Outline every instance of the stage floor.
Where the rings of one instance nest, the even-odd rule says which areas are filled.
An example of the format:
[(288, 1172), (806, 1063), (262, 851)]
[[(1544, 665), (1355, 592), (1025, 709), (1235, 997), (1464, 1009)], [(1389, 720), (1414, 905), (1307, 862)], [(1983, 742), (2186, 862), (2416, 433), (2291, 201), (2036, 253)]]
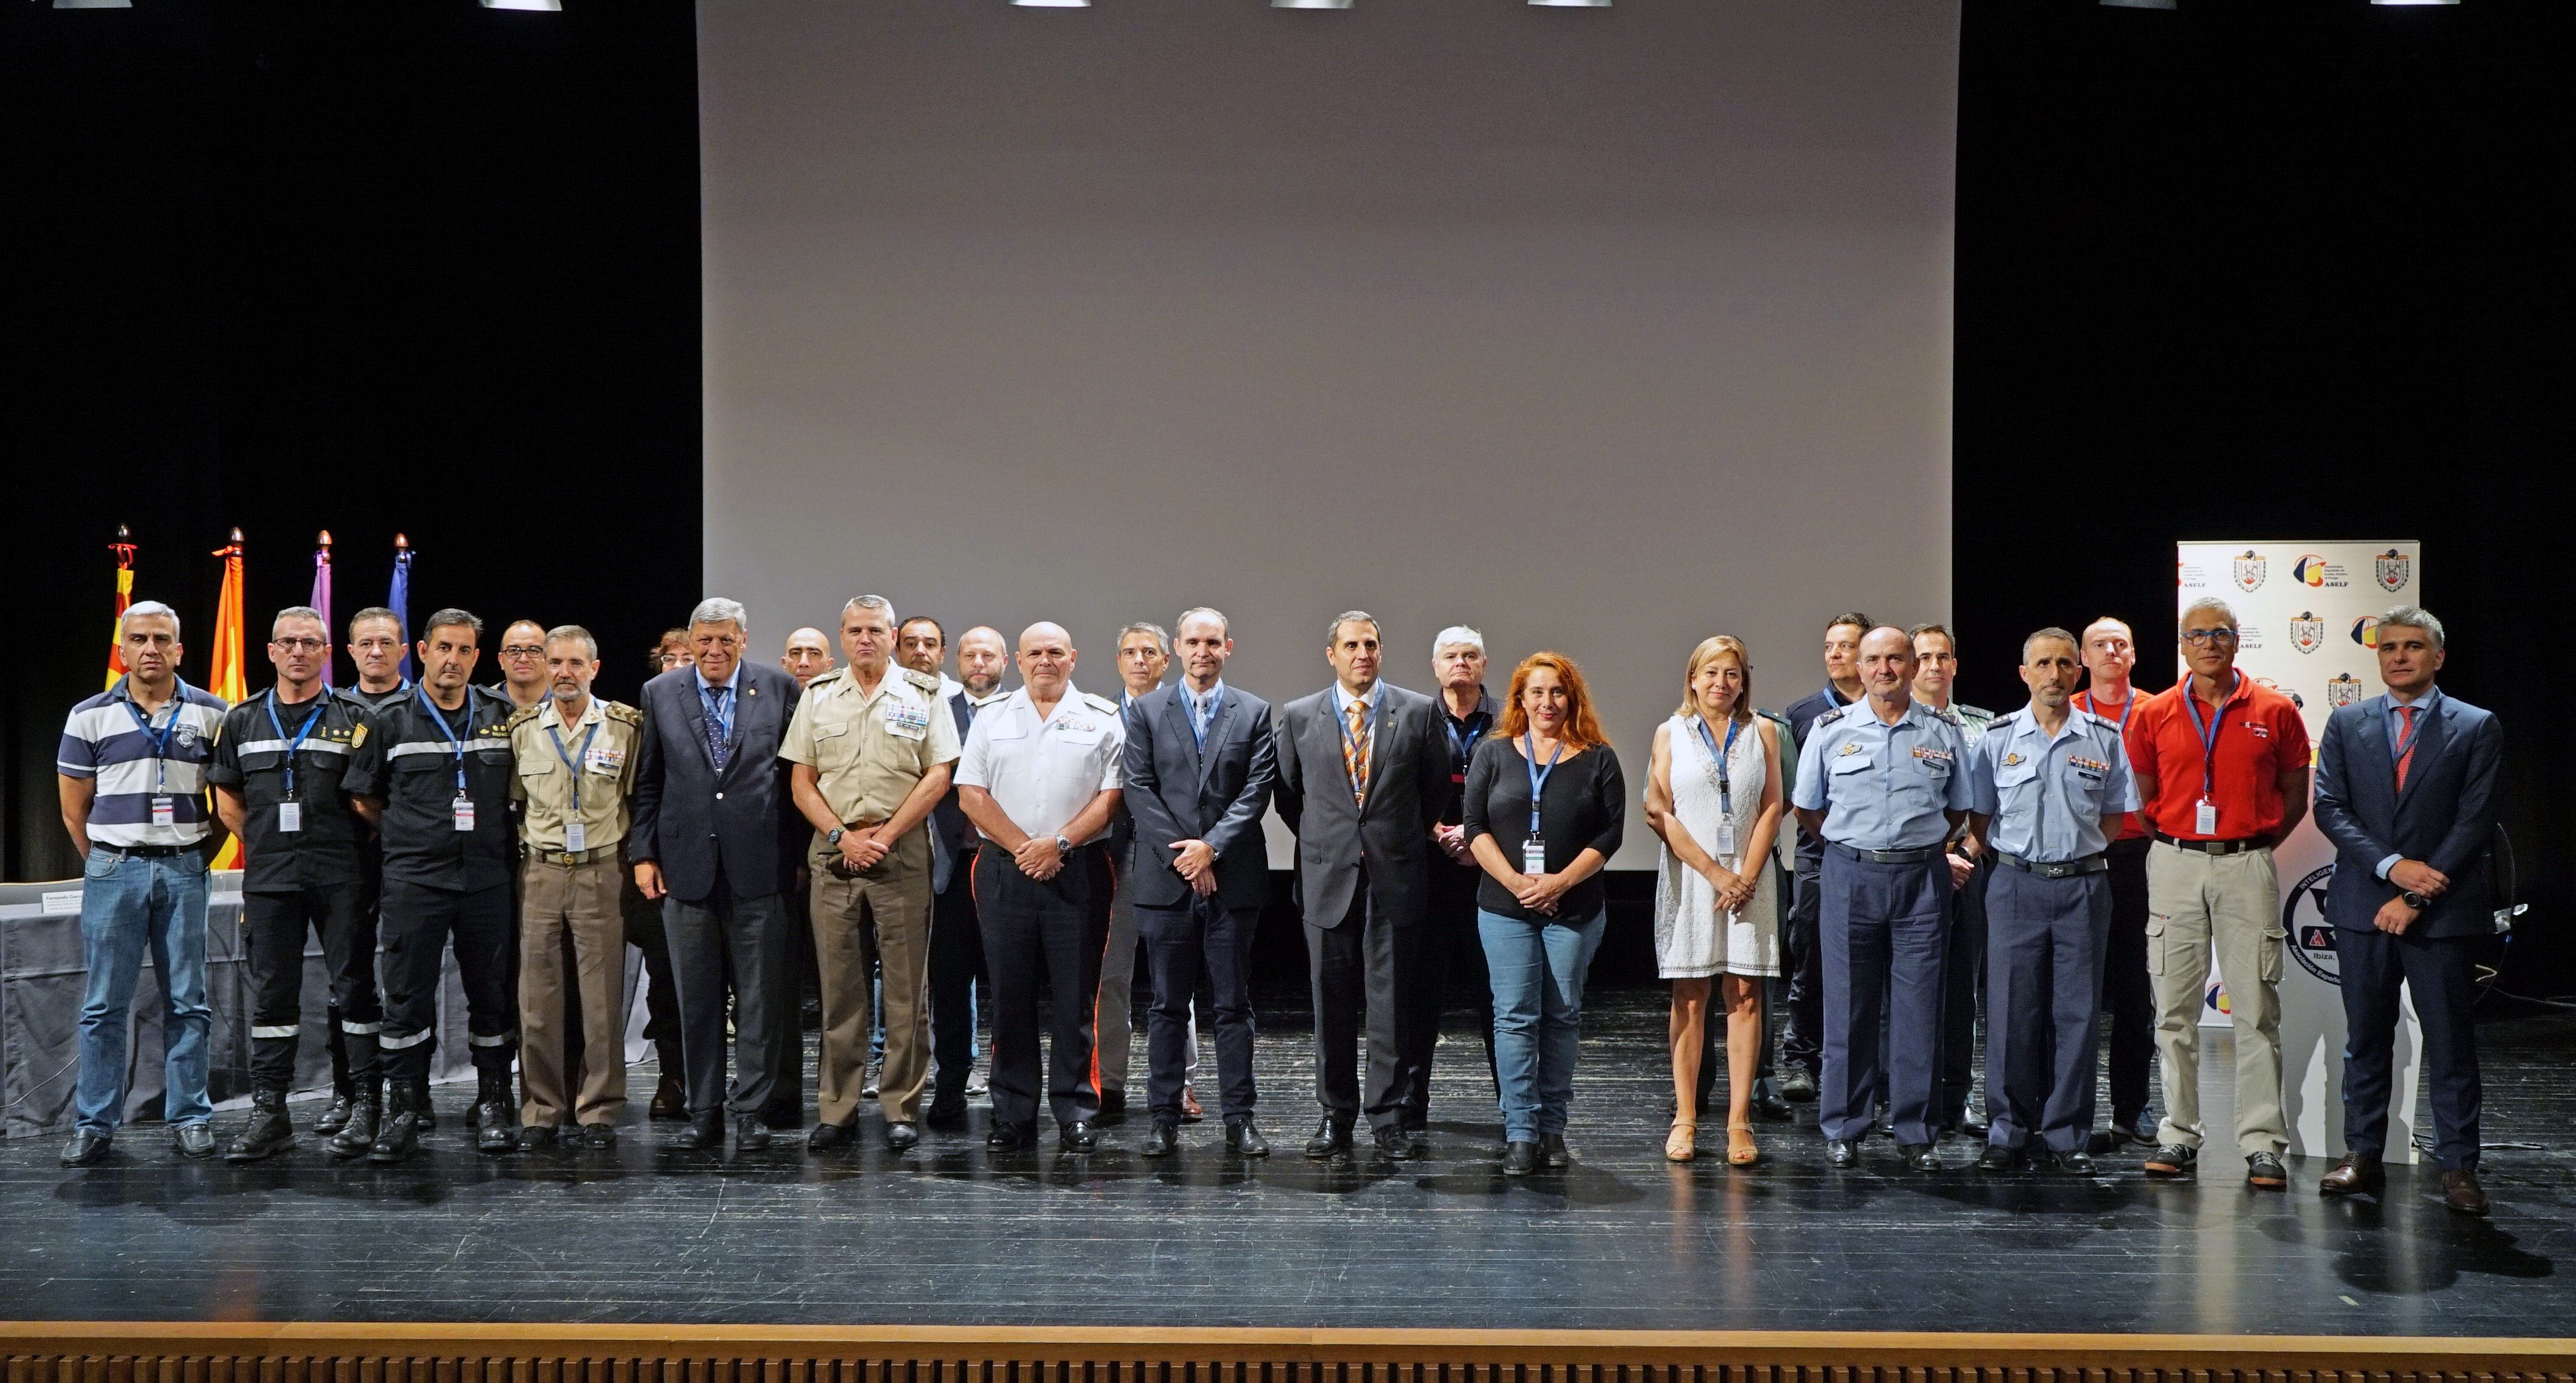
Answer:
[[(311, 1137), (284, 1161), (247, 1169), (181, 1162), (155, 1126), (127, 1130), (110, 1165), (80, 1173), (57, 1168), (58, 1138), (0, 1144), (0, 1317), (39, 1319), (1193, 1325), (1696, 1329), (1970, 1330), (2536, 1336), (2576, 1335), (2576, 1294), (2554, 1279), (2555, 1260), (2576, 1254), (2576, 1021), (2532, 1018), (2485, 1028), (2491, 1222), (2445, 1213), (2433, 1166), (2393, 1167), (2386, 1201), (2326, 1202), (2313, 1191), (2326, 1162), (2294, 1160), (2290, 1194), (2250, 1193), (2233, 1158), (2215, 1158), (2199, 1184), (2149, 1184), (2126, 1153), (2099, 1179), (1978, 1176), (1959, 1142), (1938, 1176), (1898, 1171), (1890, 1144), (1872, 1142), (1857, 1174), (1826, 1170), (1809, 1107), (1794, 1125), (1763, 1125), (1764, 1165), (1666, 1164), (1661, 992), (1596, 993), (1577, 1087), (1571, 1171), (1506, 1181), (1494, 1168), (1499, 1126), (1474, 1038), (1455, 1030), (1442, 1047), (1429, 1163), (1315, 1165), (1297, 1152), (1312, 1123), (1307, 1033), (1292, 1019), (1267, 1020), (1260, 1065), (1273, 1158), (1250, 1164), (1225, 1157), (1216, 1120), (1186, 1127), (1182, 1154), (1159, 1165), (1135, 1155), (1140, 1123), (1109, 1130), (1100, 1153), (986, 1155), (980, 1133), (938, 1133), (902, 1159), (885, 1153), (871, 1111), (860, 1151), (809, 1158), (798, 1141), (734, 1163), (654, 1147), (676, 1125), (631, 1123), (617, 1151), (480, 1157), (462, 1145), (467, 1086), (443, 1088), (433, 1150), (394, 1170), (332, 1165)], [(2205, 1056), (2213, 1126), (2225, 1126), (2224, 1037)]]

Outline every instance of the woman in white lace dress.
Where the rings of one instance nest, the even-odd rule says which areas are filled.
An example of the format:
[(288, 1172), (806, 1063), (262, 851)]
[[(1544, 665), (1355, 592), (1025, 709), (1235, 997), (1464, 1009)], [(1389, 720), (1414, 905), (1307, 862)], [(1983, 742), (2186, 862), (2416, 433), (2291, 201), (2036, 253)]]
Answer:
[(1741, 640), (1721, 635), (1703, 641), (1688, 659), (1685, 703), (1655, 732), (1645, 807), (1648, 822), (1661, 839), (1655, 926), (1659, 973), (1674, 982), (1669, 1026), (1677, 1110), (1665, 1151), (1669, 1160), (1688, 1161), (1695, 1155), (1699, 1069), (1713, 976), (1726, 1017), (1729, 1073), (1727, 1161), (1746, 1166), (1759, 1159), (1750, 1119), (1749, 1099), (1762, 1040), (1760, 980), (1780, 974), (1779, 912), (1770, 861), (1783, 815), (1783, 775), (1776, 727), (1750, 710), (1750, 659)]

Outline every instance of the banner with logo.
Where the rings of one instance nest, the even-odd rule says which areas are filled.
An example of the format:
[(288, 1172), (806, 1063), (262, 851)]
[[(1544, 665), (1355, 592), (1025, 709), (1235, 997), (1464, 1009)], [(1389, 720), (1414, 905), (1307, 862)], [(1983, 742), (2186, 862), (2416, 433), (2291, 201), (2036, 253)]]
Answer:
[[(2238, 670), (2289, 696), (2300, 707), (2313, 745), (2334, 709), (2381, 693), (2374, 646), (2378, 615), (2396, 603), (2420, 603), (2420, 545), (2412, 540), (2313, 542), (2203, 542), (2178, 544), (2178, 610), (2207, 595), (2229, 600), (2239, 623)], [(2280, 881), (2285, 960), (2281, 985), (2284, 1103), (2293, 1154), (2336, 1158), (2343, 1152), (2340, 1084), (2345, 1027), (2337, 981), (2336, 951), (2321, 908), (2335, 856), (2310, 816), (2274, 852)], [(2386, 1159), (2415, 1162), (2414, 1113), (2418, 1092), (2418, 1026), (2410, 998), (2402, 1001)], [(2228, 1000), (2213, 960), (2202, 1026), (2228, 1027)]]

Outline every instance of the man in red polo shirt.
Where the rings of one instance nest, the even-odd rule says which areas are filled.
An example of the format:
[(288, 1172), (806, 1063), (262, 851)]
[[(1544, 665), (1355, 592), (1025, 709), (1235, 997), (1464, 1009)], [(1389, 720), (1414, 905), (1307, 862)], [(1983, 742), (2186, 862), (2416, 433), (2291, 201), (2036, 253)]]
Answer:
[(2251, 1186), (2275, 1190), (2287, 1187), (2277, 988), (2283, 957), (2272, 847), (2307, 813), (2311, 746), (2299, 711), (2289, 699), (2236, 671), (2237, 621), (2226, 601), (2206, 597), (2187, 606), (2180, 622), (2180, 650), (2190, 674), (2169, 691), (2138, 702), (2124, 734), (2145, 820), (2155, 838), (2148, 855), (2148, 959), (2158, 1006), (2157, 1038), (2166, 1115), (2144, 1169), (2152, 1177), (2191, 1175), (2204, 1137), (2198, 1099), (2198, 1025), (2213, 942), (2229, 999), (2236, 1042), (2235, 1125)]

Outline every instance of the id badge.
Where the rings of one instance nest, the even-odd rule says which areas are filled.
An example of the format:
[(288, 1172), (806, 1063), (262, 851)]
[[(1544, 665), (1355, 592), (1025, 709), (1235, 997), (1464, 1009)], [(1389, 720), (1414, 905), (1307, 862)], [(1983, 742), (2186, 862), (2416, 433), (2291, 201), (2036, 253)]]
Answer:
[(278, 806), (277, 829), (283, 833), (296, 833), (301, 831), (301, 802), (291, 801), (281, 801)]
[(1717, 853), (1722, 856), (1734, 856), (1737, 852), (1737, 847), (1734, 823), (1730, 820), (1721, 820), (1717, 833)]
[(475, 829), (475, 805), (470, 797), (460, 796), (452, 802), (452, 818), (454, 831), (469, 832)]
[(150, 800), (150, 824), (156, 827), (171, 827), (175, 825), (175, 798), (168, 795), (155, 795)]
[(1546, 874), (1544, 837), (1534, 835), (1525, 840), (1522, 851), (1522, 873), (1534, 877)]
[(582, 822), (568, 822), (565, 828), (565, 837), (564, 850), (569, 853), (578, 853), (586, 850), (586, 828)]
[(2215, 803), (2207, 799), (2202, 799), (2196, 804), (2194, 833), (2201, 836), (2214, 836), (2218, 828), (2218, 810)]

